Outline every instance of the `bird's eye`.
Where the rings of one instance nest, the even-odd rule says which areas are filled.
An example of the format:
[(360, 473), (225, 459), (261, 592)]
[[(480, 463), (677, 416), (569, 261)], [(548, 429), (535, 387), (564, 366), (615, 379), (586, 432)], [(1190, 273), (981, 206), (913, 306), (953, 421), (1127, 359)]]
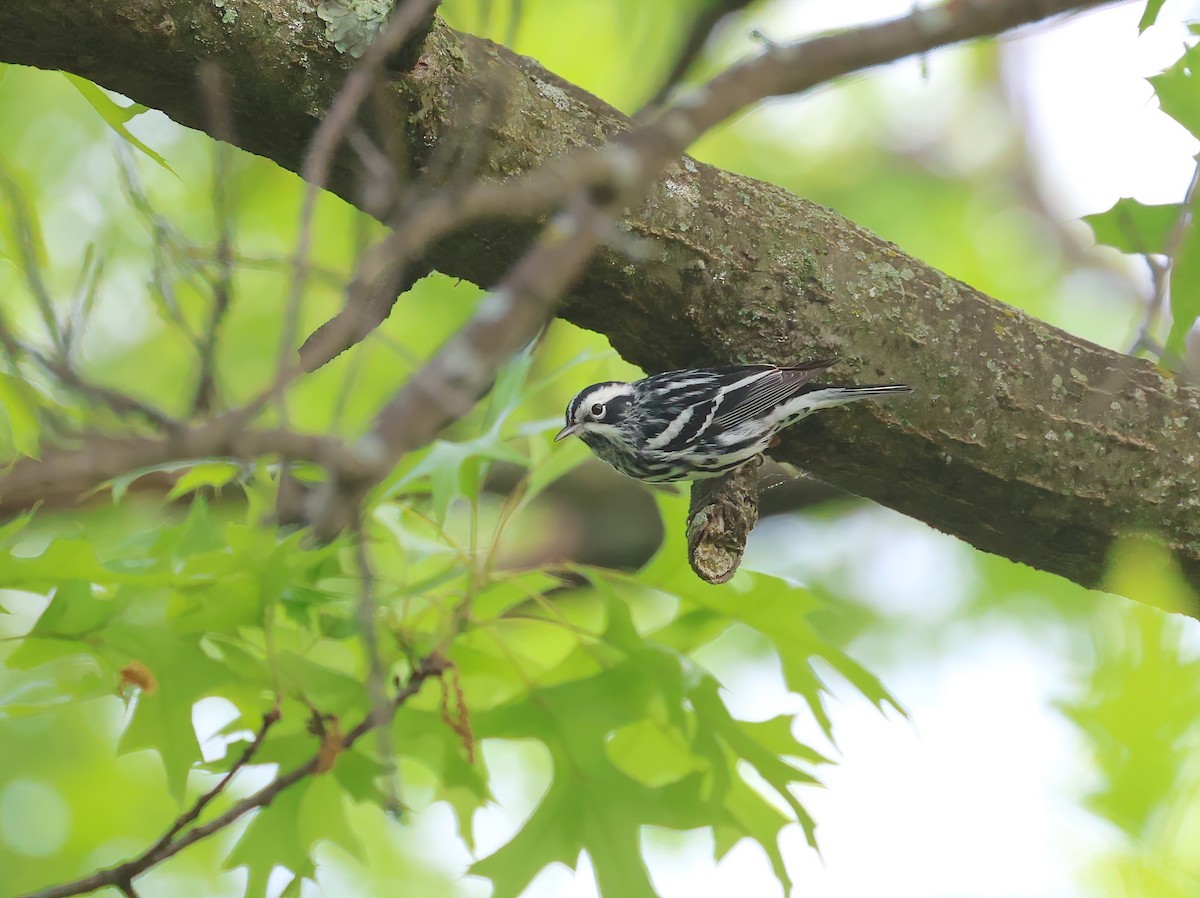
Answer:
[(598, 418), (602, 418), (605, 411), (605, 404), (597, 403), (591, 406), (590, 412), (593, 417)]

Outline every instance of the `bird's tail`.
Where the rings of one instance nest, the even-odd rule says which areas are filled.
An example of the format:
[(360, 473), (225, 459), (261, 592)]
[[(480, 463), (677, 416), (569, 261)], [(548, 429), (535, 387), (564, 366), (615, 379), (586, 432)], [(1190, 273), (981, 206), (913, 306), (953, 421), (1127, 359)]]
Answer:
[(811, 403), (810, 408), (814, 409), (836, 406), (868, 398), (882, 398), (914, 392), (914, 388), (905, 384), (878, 384), (870, 385), (838, 387), (826, 386), (813, 391), (807, 397)]

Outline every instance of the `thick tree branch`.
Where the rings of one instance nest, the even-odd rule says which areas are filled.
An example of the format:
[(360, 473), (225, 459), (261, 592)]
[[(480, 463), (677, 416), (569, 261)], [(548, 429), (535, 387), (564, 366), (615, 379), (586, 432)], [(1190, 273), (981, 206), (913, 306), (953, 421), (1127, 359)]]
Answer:
[[(833, 213), (776, 188), (681, 158), (626, 221), (632, 234), (658, 242), (654, 258), (638, 262), (602, 249), (566, 298), (561, 315), (607, 335), (622, 355), (650, 369), (741, 359), (788, 361), (830, 353), (848, 358), (845, 377), (905, 380), (920, 390), (913, 402), (836, 411), (790, 432), (776, 454), (845, 489), (887, 504), (986, 549), (1093, 586), (1101, 581), (1110, 542), (1125, 532), (1149, 529), (1176, 550), (1193, 582), (1200, 582), (1200, 497), (1194, 458), (1200, 439), (1200, 395), (1151, 365), (1088, 343), (1022, 314), (936, 271)], [(321, 21), (280, 0), (242, 0), (237, 23), (228, 24), (203, 0), (12, 0), (0, 6), (0, 59), (75, 71), (198, 128), (206, 122), (191, 72), (215, 51), (231, 80), (237, 131), (242, 146), (297, 170), (317, 117), (332, 99), (350, 62), (326, 43)], [(411, 72), (393, 81), (393, 108), (375, 107), (378, 129), (401, 129), (409, 157), (398, 162), (400, 170), (419, 171), (440, 141), (462, 123), (452, 107), (454, 96), (503, 97), (482, 139), (484, 172), (500, 177), (525, 172), (581, 146), (598, 146), (629, 127), (628, 120), (594, 97), (495, 45), (436, 26)], [(437, 241), (421, 262), (450, 274), (491, 286), (525, 249), (540, 223), (537, 216), (480, 222)], [(983, 33), (1073, 8), (1077, 3), (957, 2), (925, 14), (925, 26), (942, 27), (947, 14)], [(343, 155), (331, 174), (330, 187), (351, 201), (358, 199), (354, 160)], [(801, 89), (778, 59), (757, 71), (775, 92)], [(865, 40), (855, 64), (875, 64), (879, 47)], [(906, 39), (929, 38), (917, 16)]]

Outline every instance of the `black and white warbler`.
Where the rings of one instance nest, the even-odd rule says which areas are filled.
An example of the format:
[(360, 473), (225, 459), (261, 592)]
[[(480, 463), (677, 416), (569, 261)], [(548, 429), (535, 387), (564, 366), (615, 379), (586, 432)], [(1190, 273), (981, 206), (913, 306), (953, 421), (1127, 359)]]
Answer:
[(810, 383), (813, 377), (840, 361), (833, 359), (786, 367), (751, 365), (675, 370), (631, 382), (602, 382), (583, 389), (571, 400), (566, 411), (566, 426), (555, 436), (555, 441), (577, 434), (599, 458), (631, 477), (650, 482), (693, 480), (716, 476), (741, 466), (764, 453), (777, 433), (817, 410), (863, 399), (913, 392), (904, 384), (837, 386)]

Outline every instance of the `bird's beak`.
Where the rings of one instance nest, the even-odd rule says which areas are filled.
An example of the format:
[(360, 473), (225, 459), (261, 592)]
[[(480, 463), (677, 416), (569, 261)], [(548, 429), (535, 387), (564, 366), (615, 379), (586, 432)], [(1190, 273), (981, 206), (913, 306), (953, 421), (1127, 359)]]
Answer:
[(577, 433), (581, 425), (577, 424), (571, 424), (564, 427), (554, 438), (554, 442), (560, 441)]

